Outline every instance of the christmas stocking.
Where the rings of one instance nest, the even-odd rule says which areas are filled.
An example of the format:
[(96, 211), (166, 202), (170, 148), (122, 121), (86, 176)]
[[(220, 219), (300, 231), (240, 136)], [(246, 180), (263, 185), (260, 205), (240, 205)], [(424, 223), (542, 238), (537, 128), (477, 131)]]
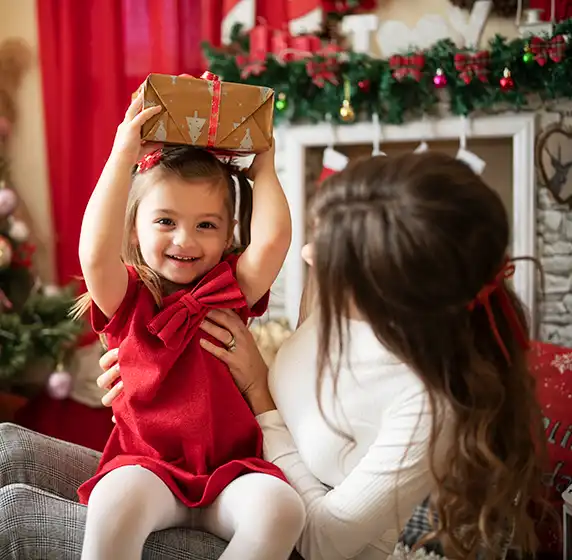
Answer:
[(323, 168), (318, 181), (319, 184), (332, 175), (341, 171), (348, 165), (348, 157), (337, 151), (329, 147), (324, 150), (323, 161)]

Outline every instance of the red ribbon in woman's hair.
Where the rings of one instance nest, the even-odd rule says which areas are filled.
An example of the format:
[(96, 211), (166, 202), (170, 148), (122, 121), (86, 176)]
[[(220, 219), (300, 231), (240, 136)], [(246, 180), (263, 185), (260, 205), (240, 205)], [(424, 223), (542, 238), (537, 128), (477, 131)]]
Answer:
[(494, 293), (498, 299), (502, 311), (509, 324), (514, 335), (521, 347), (526, 350), (529, 346), (529, 339), (524, 327), (517, 314), (505, 287), (505, 281), (513, 276), (515, 272), (515, 264), (506, 259), (501, 269), (492, 281), (484, 286), (478, 293), (472, 302), (468, 304), (468, 308), (471, 312), (477, 305), (481, 305), (485, 308), (490, 325), (492, 331), (500, 348), (508, 363), (511, 364), (511, 359), (508, 351), (496, 324), (490, 301), (490, 296)]

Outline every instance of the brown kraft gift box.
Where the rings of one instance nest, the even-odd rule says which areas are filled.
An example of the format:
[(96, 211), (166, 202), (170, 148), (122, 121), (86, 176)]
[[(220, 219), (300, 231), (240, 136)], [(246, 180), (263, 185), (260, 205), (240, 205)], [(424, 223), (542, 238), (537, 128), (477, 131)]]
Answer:
[(145, 108), (160, 105), (164, 108), (157, 116), (153, 116), (142, 128), (142, 140), (160, 142), (168, 144), (183, 144), (248, 154), (264, 152), (271, 147), (273, 134), (273, 119), (274, 91), (269, 88), (220, 81), (212, 74), (206, 73), (200, 78), (154, 74), (150, 74), (143, 84)]

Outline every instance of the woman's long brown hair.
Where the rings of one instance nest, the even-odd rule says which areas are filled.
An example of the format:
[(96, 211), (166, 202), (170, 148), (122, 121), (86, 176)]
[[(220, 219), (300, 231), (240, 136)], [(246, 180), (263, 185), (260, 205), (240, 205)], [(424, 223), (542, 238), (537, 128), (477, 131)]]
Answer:
[[(483, 306), (468, 310), (479, 290), (497, 276), (509, 249), (510, 235), (508, 215), (498, 195), (463, 163), (436, 151), (392, 158), (379, 157), (357, 162), (323, 183), (314, 202), (314, 267), (319, 301), (320, 333), (318, 389), (322, 384), (326, 371), (336, 379), (337, 356), (344, 351), (344, 328), (352, 307), (370, 324), (379, 342), (411, 368), (424, 383), (434, 412), (441, 402), (447, 405), (446, 427), (453, 434), (444, 472), (437, 472), (435, 450), (442, 426), (434, 413), (429, 449), (431, 469), (436, 485), (430, 501), (438, 519), (433, 536), (442, 540), (451, 558), (474, 558), (479, 550), (492, 559), (499, 553), (498, 536), (514, 526), (514, 544), (532, 552), (536, 547), (534, 524), (529, 514), (531, 502), (542, 502), (543, 492), (541, 481), (544, 435), (540, 409), (535, 396), (535, 384), (527, 364), (526, 350), (518, 343), (494, 293), (490, 299), (498, 331), (511, 358), (504, 357)], [(504, 285), (522, 325), (527, 329), (524, 308), (509, 284)]]
[[(152, 187), (153, 181), (159, 177), (172, 175), (189, 182), (191, 189), (193, 181), (209, 181), (225, 191), (226, 204), (231, 224), (235, 217), (235, 211), (238, 204), (238, 232), (231, 250), (243, 250), (250, 242), (250, 228), (253, 198), (252, 189), (245, 174), (232, 164), (223, 162), (209, 151), (189, 146), (174, 146), (163, 148), (161, 158), (155, 166), (147, 171), (139, 174), (135, 168), (133, 174), (133, 182), (130, 192), (126, 212), (123, 239), (122, 258), (124, 263), (134, 267), (142, 280), (152, 293), (158, 305), (161, 305), (162, 293), (162, 280), (144, 261), (138, 246), (132, 242), (135, 228), (138, 206), (147, 189)], [(90, 293), (84, 293), (78, 298), (70, 313), (72, 317), (78, 319), (88, 311), (91, 305)], [(236, 177), (238, 188), (235, 188), (234, 179)], [(191, 190), (188, 196), (192, 196)]]

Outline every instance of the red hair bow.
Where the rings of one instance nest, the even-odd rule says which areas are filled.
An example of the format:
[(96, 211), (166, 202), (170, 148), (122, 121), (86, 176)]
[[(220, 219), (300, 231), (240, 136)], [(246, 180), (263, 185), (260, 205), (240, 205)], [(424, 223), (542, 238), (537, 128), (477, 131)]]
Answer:
[(474, 310), (479, 304), (485, 308), (491, 329), (502, 352), (509, 364), (511, 364), (511, 358), (497, 326), (491, 306), (490, 299), (491, 295), (496, 294), (503, 313), (508, 322), (515, 337), (523, 349), (528, 349), (529, 345), (529, 339), (524, 327), (517, 314), (505, 287), (505, 281), (514, 276), (515, 270), (515, 265), (507, 258), (502, 267), (493, 280), (482, 288), (468, 306), (469, 311)]

